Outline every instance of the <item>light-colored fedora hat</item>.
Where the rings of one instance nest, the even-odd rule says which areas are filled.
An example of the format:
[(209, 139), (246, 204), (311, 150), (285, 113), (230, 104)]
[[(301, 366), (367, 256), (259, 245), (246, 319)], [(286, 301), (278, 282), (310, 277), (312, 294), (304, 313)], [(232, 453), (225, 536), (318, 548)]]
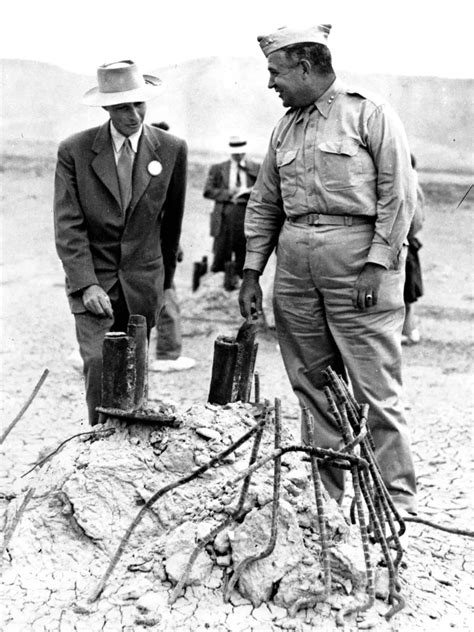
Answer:
[(141, 75), (135, 63), (129, 59), (100, 66), (97, 70), (97, 78), (98, 86), (87, 91), (83, 96), (82, 100), (83, 104), (91, 106), (109, 106), (123, 103), (144, 102), (157, 96), (161, 80), (150, 75)]
[(229, 138), (228, 145), (232, 153), (245, 153), (247, 149), (247, 140), (243, 136), (239, 135), (234, 135)]

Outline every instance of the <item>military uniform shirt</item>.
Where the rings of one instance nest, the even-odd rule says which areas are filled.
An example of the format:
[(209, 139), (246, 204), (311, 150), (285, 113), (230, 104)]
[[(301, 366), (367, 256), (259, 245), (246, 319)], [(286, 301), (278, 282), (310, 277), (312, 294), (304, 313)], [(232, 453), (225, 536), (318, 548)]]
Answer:
[(276, 242), (281, 225), (285, 218), (314, 213), (348, 216), (365, 216), (375, 219), (375, 233), (367, 261), (379, 264), (388, 269), (394, 266), (406, 237), (415, 206), (416, 190), (407, 139), (401, 121), (389, 105), (380, 98), (347, 88), (337, 79), (316, 102), (304, 108), (291, 108), (281, 120), (272, 133), (269, 148), (247, 207), (245, 227), (247, 242), (246, 268), (262, 271)]

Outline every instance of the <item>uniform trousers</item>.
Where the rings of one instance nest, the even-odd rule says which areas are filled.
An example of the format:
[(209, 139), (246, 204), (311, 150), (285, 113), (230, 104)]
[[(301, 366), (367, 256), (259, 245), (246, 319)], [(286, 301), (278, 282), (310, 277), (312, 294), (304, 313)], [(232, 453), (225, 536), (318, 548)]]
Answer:
[[(402, 250), (396, 268), (385, 273), (377, 304), (363, 311), (352, 307), (351, 291), (368, 255), (374, 232), (373, 224), (312, 226), (287, 222), (282, 226), (277, 249), (277, 264), (273, 298), (277, 334), (283, 359), (292, 387), (302, 406), (308, 408), (314, 420), (310, 437), (303, 431), (303, 440), (318, 447), (340, 449), (342, 441), (336, 422), (328, 410), (328, 404), (323, 391), (326, 382), (322, 371), (330, 366), (339, 374), (348, 377), (357, 402), (370, 404), (368, 422), (374, 439), (376, 455), (385, 484), (398, 509), (416, 512), (416, 482), (409, 435), (401, 400), (401, 333), (404, 317), (403, 285), (406, 253)], [(331, 496), (341, 503), (344, 493), (344, 471), (332, 466), (321, 470), (323, 481)]]

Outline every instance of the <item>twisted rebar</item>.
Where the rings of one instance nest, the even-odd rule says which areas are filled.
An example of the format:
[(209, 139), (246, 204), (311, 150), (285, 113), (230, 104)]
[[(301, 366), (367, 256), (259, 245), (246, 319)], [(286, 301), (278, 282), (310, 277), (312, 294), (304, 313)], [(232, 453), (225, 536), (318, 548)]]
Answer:
[(49, 373), (49, 371), (46, 367), (41, 376), (33, 390), (31, 394), (19, 412), (8, 426), (3, 432), (0, 438), (0, 445), (2, 444), (24, 414), (35, 398)]
[[(341, 621), (346, 616), (355, 612), (365, 611), (372, 607), (375, 601), (375, 595), (374, 572), (371, 559), (370, 550), (370, 544), (365, 517), (361, 483), (360, 472), (356, 465), (352, 465), (350, 470), (352, 479), (359, 526), (366, 569), (367, 579), (367, 600), (363, 603), (357, 603), (345, 609), (338, 614), (338, 620)], [(328, 400), (329, 410), (336, 420), (340, 428), (343, 439), (346, 443), (353, 440), (353, 433), (349, 421), (346, 408), (344, 405), (339, 408), (337, 406), (333, 394), (329, 388), (325, 386), (324, 391)]]
[(89, 603), (96, 601), (105, 587), (106, 582), (113, 571), (132, 533), (150, 507), (160, 498), (170, 491), (196, 478), (213, 466), (221, 461), (236, 450), (263, 427), (267, 421), (266, 410), (268, 406), (265, 406), (263, 413), (260, 417), (260, 420), (246, 433), (230, 446), (218, 454), (209, 461), (191, 472), (190, 474), (178, 480), (163, 487), (152, 495), (141, 508), (127, 529), (103, 576), (88, 599)]
[[(269, 542), (263, 551), (257, 554), (248, 557), (241, 561), (235, 570), (226, 588), (224, 599), (227, 602), (232, 591), (246, 568), (251, 564), (267, 557), (272, 553), (275, 547), (277, 536), (277, 530), (279, 511), (281, 476), (281, 456), (277, 456), (274, 460), (273, 502), (272, 509), (271, 532)], [(274, 437), (274, 445), (276, 450), (280, 449), (281, 437), (281, 401), (275, 398), (275, 411), (274, 424), (275, 428)]]
[[(319, 537), (321, 549), (324, 580), (324, 591), (322, 599), (329, 595), (331, 588), (331, 570), (329, 548), (327, 536), (326, 524), (324, 508), (323, 490), (323, 486), (316, 456), (312, 455), (310, 457), (311, 468), (315, 497), (319, 530)], [(312, 420), (310, 416), (308, 408), (304, 407), (302, 410), (304, 429), (308, 437), (312, 436), (311, 427)]]
[[(367, 427), (366, 435), (359, 443), (358, 452), (368, 464), (366, 471), (351, 467), (354, 492), (354, 497), (351, 508), (351, 519), (355, 523), (355, 513), (357, 512), (368, 576), (369, 602), (372, 598), (373, 571), (369, 567), (370, 562), (368, 555), (369, 539), (363, 511), (362, 497), (368, 510), (369, 524), (374, 533), (375, 542), (380, 543), (389, 578), (389, 602), (393, 606), (384, 616), (388, 620), (405, 606), (405, 601), (400, 592), (400, 583), (398, 577), (398, 567), (402, 559), (403, 551), (399, 537), (405, 530), (404, 522), (397, 510), (384, 484), (374, 452), (374, 442), (367, 424), (369, 404), (360, 405), (353, 397), (344, 381), (330, 367), (324, 372), (330, 385), (324, 388), (329, 404), (329, 409), (336, 419), (346, 443), (350, 442), (354, 432), (360, 433), (361, 428)], [(396, 550), (396, 557), (393, 561), (390, 549), (392, 541)], [(340, 619), (355, 610), (351, 608), (340, 614)], [(395, 525), (395, 519), (399, 524), (399, 531)], [(386, 536), (386, 527), (391, 535)]]
[[(176, 585), (169, 599), (169, 604), (172, 605), (180, 595), (183, 588), (187, 581), (193, 565), (201, 551), (216, 538), (218, 534), (234, 522), (241, 520), (247, 512), (244, 508), (246, 498), (251, 480), (251, 474), (248, 474), (245, 478), (241, 491), (237, 506), (227, 518), (218, 525), (205, 537), (199, 542), (192, 552), (189, 558), (184, 571), (180, 579)], [(265, 423), (260, 426), (256, 433), (249, 460), (250, 465), (254, 463), (256, 459), (264, 430), (265, 425), (268, 420), (268, 409), (264, 419)]]

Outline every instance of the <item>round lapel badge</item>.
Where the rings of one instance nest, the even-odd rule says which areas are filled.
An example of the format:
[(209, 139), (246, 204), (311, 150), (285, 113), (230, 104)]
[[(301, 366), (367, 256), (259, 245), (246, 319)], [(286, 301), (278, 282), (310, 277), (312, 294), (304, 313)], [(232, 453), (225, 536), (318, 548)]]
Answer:
[(148, 171), (152, 176), (156, 176), (160, 174), (162, 170), (162, 166), (160, 162), (156, 160), (152, 160), (148, 165)]

